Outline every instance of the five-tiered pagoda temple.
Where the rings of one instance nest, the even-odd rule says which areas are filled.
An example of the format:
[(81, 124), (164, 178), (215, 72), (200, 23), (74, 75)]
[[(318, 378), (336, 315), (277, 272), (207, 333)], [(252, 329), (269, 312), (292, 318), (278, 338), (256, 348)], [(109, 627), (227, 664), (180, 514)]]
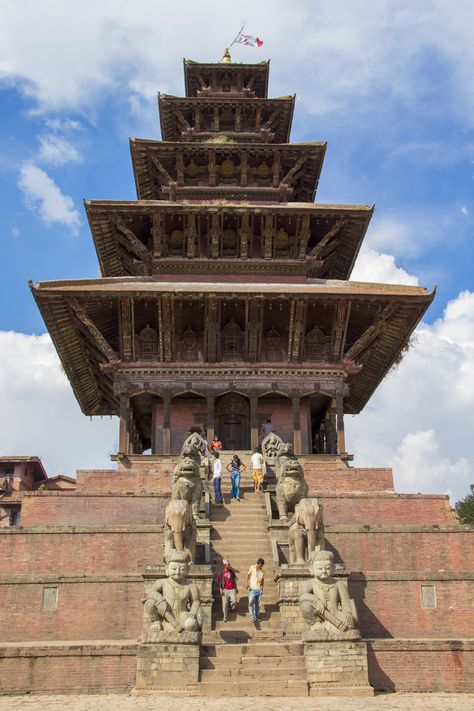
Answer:
[(184, 62), (186, 97), (158, 96), (163, 141), (131, 139), (131, 153), (138, 197), (136, 201), (86, 201), (86, 208), (101, 270), (101, 278), (42, 282), (32, 290), (84, 414), (120, 416), (120, 453), (175, 454), (189, 429), (199, 430), (210, 440), (217, 433), (227, 449), (244, 450), (257, 445), (261, 423), (268, 420), (285, 441), (292, 441), (296, 454), (345, 454), (343, 414), (358, 414), (401, 352), (435, 294), (422, 288), (348, 281), (374, 209), (367, 206), (314, 204), (326, 143), (289, 143), (295, 96), (267, 98), (269, 63), (233, 64), (227, 51), (219, 64)]

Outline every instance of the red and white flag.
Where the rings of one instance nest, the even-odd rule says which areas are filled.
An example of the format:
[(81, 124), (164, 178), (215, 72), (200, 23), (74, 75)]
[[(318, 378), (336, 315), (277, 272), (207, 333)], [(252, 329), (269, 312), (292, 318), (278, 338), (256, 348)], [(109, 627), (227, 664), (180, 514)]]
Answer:
[(234, 41), (234, 43), (239, 43), (250, 46), (255, 46), (259, 47), (263, 45), (263, 42), (260, 38), (247, 35), (240, 32)]

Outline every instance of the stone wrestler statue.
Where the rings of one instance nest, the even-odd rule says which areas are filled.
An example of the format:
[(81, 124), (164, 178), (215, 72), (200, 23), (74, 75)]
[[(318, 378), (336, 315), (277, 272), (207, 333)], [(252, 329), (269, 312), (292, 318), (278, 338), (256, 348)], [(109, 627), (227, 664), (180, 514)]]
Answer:
[(156, 581), (151, 590), (143, 601), (150, 624), (150, 629), (155, 630), (171, 629), (177, 632), (194, 632), (199, 630), (202, 624), (201, 607), (199, 590), (195, 583), (188, 580), (188, 564), (189, 556), (187, 552), (173, 550), (170, 554), (166, 570), (167, 578)]
[(358, 622), (355, 606), (349, 595), (346, 585), (343, 580), (332, 577), (334, 572), (334, 561), (332, 552), (320, 550), (311, 558), (310, 569), (314, 577), (310, 580), (303, 583), (299, 602), (300, 610), (307, 623), (311, 626), (311, 631), (316, 633), (323, 639), (337, 639), (358, 638), (359, 634), (356, 629)]

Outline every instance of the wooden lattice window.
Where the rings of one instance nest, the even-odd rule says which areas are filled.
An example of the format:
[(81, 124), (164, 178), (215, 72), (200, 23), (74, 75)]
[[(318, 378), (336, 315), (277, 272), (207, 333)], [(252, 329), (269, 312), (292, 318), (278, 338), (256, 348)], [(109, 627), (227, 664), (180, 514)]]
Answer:
[(156, 360), (159, 355), (159, 340), (157, 332), (148, 323), (140, 332), (138, 335), (138, 348), (139, 360)]
[(234, 319), (231, 319), (223, 328), (221, 334), (221, 338), (222, 360), (239, 360), (243, 359), (244, 351), (244, 333)]
[(329, 355), (330, 345), (331, 341), (330, 337), (326, 336), (322, 330), (319, 327), (315, 326), (306, 334), (305, 341), (305, 345), (304, 349), (305, 355), (305, 360), (318, 362), (326, 360)]

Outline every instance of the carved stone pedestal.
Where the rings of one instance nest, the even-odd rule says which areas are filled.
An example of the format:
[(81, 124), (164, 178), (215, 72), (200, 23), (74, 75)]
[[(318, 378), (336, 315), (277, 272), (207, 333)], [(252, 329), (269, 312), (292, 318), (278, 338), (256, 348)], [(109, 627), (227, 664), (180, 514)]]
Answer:
[(310, 631), (303, 635), (303, 640), (305, 644), (305, 662), (310, 696), (336, 695), (371, 696), (374, 692), (368, 681), (367, 647), (365, 642), (358, 640), (322, 641)]
[(168, 689), (180, 690), (197, 685), (199, 678), (199, 667), (201, 632), (191, 632), (177, 633), (162, 631), (153, 633), (152, 631), (143, 634), (144, 643), (138, 645), (137, 656), (137, 671), (135, 693)]

